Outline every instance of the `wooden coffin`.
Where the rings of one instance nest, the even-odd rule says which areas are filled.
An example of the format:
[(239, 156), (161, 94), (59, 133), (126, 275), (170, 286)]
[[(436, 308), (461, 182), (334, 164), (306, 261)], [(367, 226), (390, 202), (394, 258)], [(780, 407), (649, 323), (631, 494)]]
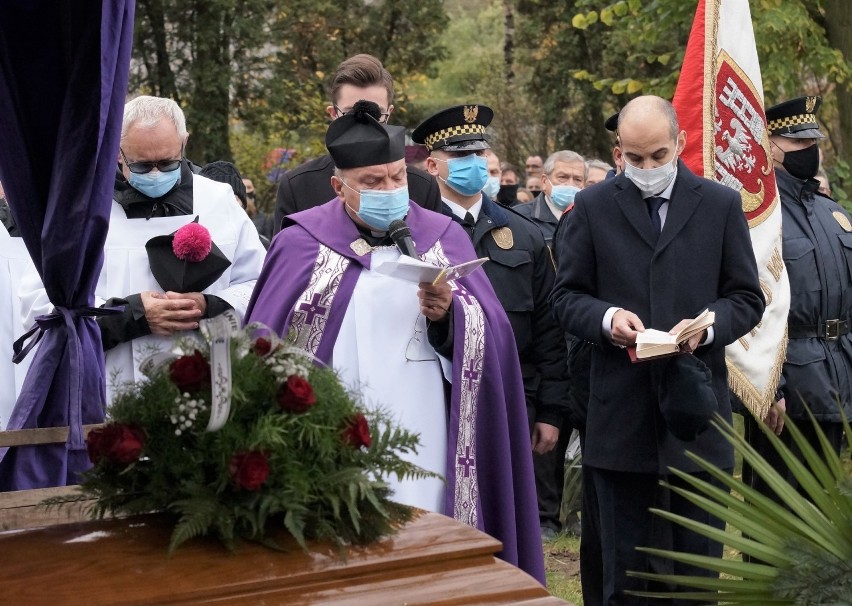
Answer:
[(345, 563), (335, 548), (317, 543), (306, 554), (285, 534), (279, 541), (288, 551), (284, 554), (255, 544), (241, 543), (233, 555), (214, 539), (202, 538), (188, 541), (170, 558), (166, 552), (171, 527), (157, 515), (117, 520), (92, 521), (0, 532), (0, 603), (17, 604), (149, 605), (153, 604), (338, 605), (374, 605), (461, 604), (543, 606), (565, 604), (520, 570), (494, 557), (501, 544), (487, 535), (441, 515), (426, 512), (402, 528), (397, 535), (366, 547), (355, 547), (347, 550)]

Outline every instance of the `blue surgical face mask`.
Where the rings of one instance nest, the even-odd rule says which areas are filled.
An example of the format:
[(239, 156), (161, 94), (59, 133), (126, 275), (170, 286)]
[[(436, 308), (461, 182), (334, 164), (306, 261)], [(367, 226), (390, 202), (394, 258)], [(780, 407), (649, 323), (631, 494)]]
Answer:
[(376, 231), (387, 231), (393, 221), (404, 218), (407, 214), (409, 209), (409, 195), (407, 185), (393, 190), (371, 190), (363, 189), (359, 192), (344, 182), (343, 183), (346, 187), (360, 194), (360, 203), (359, 210), (355, 211), (358, 217)]
[(144, 195), (150, 198), (160, 198), (174, 188), (180, 181), (180, 168), (167, 172), (161, 172), (156, 169), (144, 174), (139, 174), (131, 172), (128, 180), (130, 185), (135, 189)]
[(487, 159), (473, 153), (466, 156), (445, 160), (438, 158), (434, 159), (448, 163), (449, 173), (447, 179), (442, 179), (448, 186), (463, 196), (472, 196), (481, 192), (488, 179)]
[(561, 210), (565, 210), (574, 200), (576, 193), (580, 191), (580, 189), (571, 185), (553, 185), (550, 197), (554, 205)]
[(492, 199), (496, 197), (499, 192), (500, 188), (500, 176), (489, 176), (484, 187), (482, 188), (482, 192)]

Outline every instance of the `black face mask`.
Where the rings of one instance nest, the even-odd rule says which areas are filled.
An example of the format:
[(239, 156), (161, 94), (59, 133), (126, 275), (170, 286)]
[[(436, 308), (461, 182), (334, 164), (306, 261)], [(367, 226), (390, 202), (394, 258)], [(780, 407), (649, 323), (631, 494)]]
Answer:
[(816, 176), (819, 166), (819, 154), (818, 145), (814, 144), (804, 149), (785, 152), (784, 158), (782, 165), (789, 174), (800, 179), (810, 179)]
[(498, 201), (504, 204), (509, 204), (513, 202), (517, 199), (517, 195), (519, 184), (513, 185), (501, 185), (499, 189), (498, 193), (496, 197)]

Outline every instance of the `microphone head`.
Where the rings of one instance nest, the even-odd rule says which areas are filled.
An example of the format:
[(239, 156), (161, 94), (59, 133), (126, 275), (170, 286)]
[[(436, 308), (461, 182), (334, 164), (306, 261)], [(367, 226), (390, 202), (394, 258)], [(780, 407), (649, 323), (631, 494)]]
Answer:
[(394, 242), (398, 245), (403, 238), (411, 237), (410, 229), (403, 219), (398, 219), (391, 222), (388, 229), (389, 235)]

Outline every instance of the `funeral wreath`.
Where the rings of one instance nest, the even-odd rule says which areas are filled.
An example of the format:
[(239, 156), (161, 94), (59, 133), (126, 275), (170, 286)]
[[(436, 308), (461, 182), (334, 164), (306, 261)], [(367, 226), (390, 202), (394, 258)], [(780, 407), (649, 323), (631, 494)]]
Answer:
[(398, 428), (382, 410), (365, 410), (358, 397), (343, 386), (333, 370), (317, 365), (305, 352), (291, 348), (259, 324), (240, 329), (234, 316), (230, 318), (230, 328), (204, 326), (206, 339), (178, 339), (174, 353), (157, 353), (142, 366), (149, 379), (123, 388), (110, 409), (108, 423), (88, 433), (87, 450), (93, 465), (81, 482), (82, 497), (94, 498), (93, 517), (163, 512), (175, 518), (169, 551), (196, 535), (215, 535), (231, 548), (239, 537), (275, 547), (274, 534), (284, 528), (304, 547), (307, 540), (327, 540), (339, 545), (368, 542), (393, 532), (398, 525), (410, 519), (413, 511), (390, 500), (392, 494), (383, 479), (395, 474), (405, 478), (427, 477), (428, 473), (401, 458), (419, 445), (417, 435)]

